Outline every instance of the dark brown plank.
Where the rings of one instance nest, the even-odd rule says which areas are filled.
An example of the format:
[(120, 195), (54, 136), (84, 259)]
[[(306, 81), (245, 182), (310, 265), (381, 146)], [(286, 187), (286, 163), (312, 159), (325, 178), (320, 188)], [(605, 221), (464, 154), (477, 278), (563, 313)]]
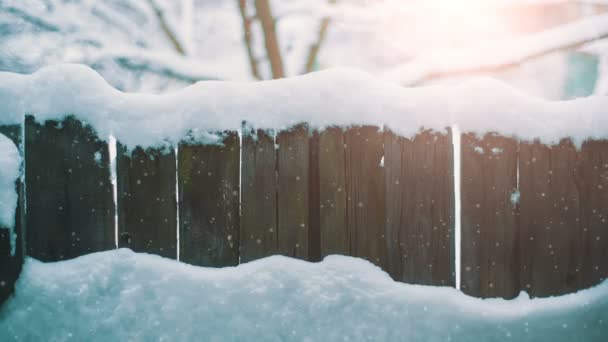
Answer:
[(308, 171), (309, 207), (309, 223), (308, 246), (308, 260), (312, 262), (317, 262), (321, 260), (321, 250), (320, 209), (320, 189), (319, 148), (320, 138), (318, 130), (314, 130), (309, 139), (309, 166)]
[[(15, 234), (15, 242), (14, 251), (11, 242), (10, 231), (4, 227), (0, 227), (0, 306), (14, 292), (14, 285), (18, 278), (22, 267), (24, 255), (24, 243), (23, 238), (24, 229), (23, 224), (24, 204), (23, 187), (20, 180), (16, 180), (16, 188), (18, 195), (18, 200), (15, 217), (15, 225), (13, 229)], [(16, 146), (20, 146), (21, 142), (21, 125), (11, 125), (9, 126), (0, 126), (0, 134), (3, 134), (10, 138)]]
[(517, 176), (518, 144), (516, 140), (493, 134), (487, 134), (482, 138), (478, 138), (473, 134), (463, 134), (461, 144), (461, 290), (468, 295), (479, 297), (492, 297), (515, 298), (519, 292), (519, 261), (518, 246), (519, 242)]
[(117, 146), (117, 198), (119, 247), (126, 247), (138, 252), (150, 253), (173, 259), (177, 259), (177, 217), (176, 188), (176, 157), (174, 149), (170, 147), (161, 149), (155, 148), (144, 149), (139, 146), (129, 152), (120, 142)]
[(427, 285), (454, 286), (455, 277), (454, 268), (454, 194), (453, 171), (453, 150), (450, 133), (442, 134), (425, 131), (410, 139), (400, 137), (390, 132), (385, 133), (386, 206), (386, 226), (389, 272), (394, 279), (410, 283)]
[(532, 296), (539, 297), (558, 295), (576, 291), (580, 267), (577, 247), (580, 243), (581, 228), (579, 216), (580, 210), (578, 191), (576, 183), (577, 167), (577, 151), (569, 140), (564, 140), (558, 145), (548, 147), (537, 142), (520, 144), (520, 217), (521, 287)]
[(340, 128), (328, 128), (319, 134), (318, 164), (319, 173), (320, 237), (320, 247), (322, 256), (333, 254), (349, 255), (349, 243), (346, 222), (346, 182), (344, 136), (344, 131)]
[(278, 250), (280, 254), (301, 259), (308, 260), (309, 256), (308, 244), (309, 232), (309, 139), (308, 128), (303, 124), (288, 131), (280, 132), (277, 137), (279, 147), (277, 157), (278, 169)]
[(239, 261), (239, 226), (240, 222), (239, 209), (239, 138), (237, 132), (228, 132), (220, 145), (204, 145), (189, 143), (180, 143), (178, 150), (179, 222), (180, 242), (180, 260), (187, 263), (203, 266), (220, 267), (237, 265)]
[(380, 165), (383, 155), (383, 135), (377, 127), (369, 126), (350, 128), (345, 133), (345, 151), (347, 224), (349, 243), (350, 255), (366, 259), (386, 270), (387, 266), (387, 250), (384, 231), (385, 219), (385, 177), (384, 168)]
[(278, 253), (277, 204), (277, 186), (276, 155), (274, 143), (274, 133), (258, 130), (255, 136), (250, 131), (246, 131), (243, 137), (242, 145), (241, 213), (241, 262), (247, 262)]
[(25, 140), (27, 211), (26, 219), (28, 228), (27, 241), (27, 254), (37, 259), (45, 261), (53, 261), (73, 258), (86, 254), (115, 248), (114, 216), (115, 212), (110, 176), (108, 143), (99, 139), (92, 128), (71, 117), (61, 122), (49, 121), (41, 125), (35, 122), (33, 116), (26, 117)]
[(581, 268), (579, 288), (585, 288), (599, 284), (608, 277), (608, 140), (588, 141), (583, 144), (580, 153), (579, 173), (581, 220), (581, 243), (580, 248), (577, 252), (581, 257), (579, 264)]

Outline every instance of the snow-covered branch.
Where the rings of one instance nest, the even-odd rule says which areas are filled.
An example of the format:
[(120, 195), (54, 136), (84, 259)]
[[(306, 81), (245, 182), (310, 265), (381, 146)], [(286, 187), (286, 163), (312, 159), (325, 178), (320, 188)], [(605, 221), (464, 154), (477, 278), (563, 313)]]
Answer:
[(556, 52), (577, 49), (593, 41), (608, 38), (608, 14), (603, 14), (590, 17), (535, 34), (502, 41), (495, 41), (477, 45), (480, 47), (474, 49), (433, 53), (429, 55), (422, 55), (409, 62), (383, 72), (381, 76), (385, 79), (404, 85), (416, 85), (434, 79), (442, 77), (501, 71), (533, 59)]

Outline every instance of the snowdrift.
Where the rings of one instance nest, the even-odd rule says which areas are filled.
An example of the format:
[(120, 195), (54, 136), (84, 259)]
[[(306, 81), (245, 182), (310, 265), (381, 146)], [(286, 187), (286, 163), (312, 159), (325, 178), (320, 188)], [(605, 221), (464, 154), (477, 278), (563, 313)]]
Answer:
[(244, 121), (253, 128), (284, 129), (303, 122), (314, 128), (333, 126), (371, 125), (384, 126), (405, 137), (412, 137), (419, 133), (421, 128), (443, 131), (453, 125), (458, 125), (463, 132), (487, 133), (494, 132), (527, 140), (539, 139), (548, 144), (559, 142), (561, 138), (571, 137), (578, 146), (588, 138), (601, 139), (608, 137), (608, 97), (593, 97), (567, 101), (547, 101), (528, 96), (498, 81), (487, 79), (471, 81), (458, 86), (436, 86), (408, 88), (374, 78), (364, 72), (348, 69), (334, 69), (286, 79), (251, 83), (204, 81), (175, 92), (162, 95), (123, 93), (110, 86), (100, 75), (86, 66), (66, 64), (46, 67), (30, 75), (0, 72), (0, 124), (19, 124), (26, 114), (35, 115), (38, 120), (59, 119), (71, 114), (94, 127), (102, 139), (112, 135), (128, 147), (143, 146), (162, 146), (168, 142), (175, 144), (188, 135), (204, 140), (209, 138), (209, 132), (240, 130)]
[(463, 295), (455, 289), (409, 285), (395, 282), (377, 267), (361, 259), (339, 256), (329, 256), (321, 263), (310, 263), (284, 257), (274, 256), (231, 268), (216, 269), (196, 267), (151, 255), (134, 253), (129, 250), (122, 249), (89, 255), (68, 261), (44, 264), (32, 259), (27, 260), (23, 273), (17, 285), (16, 296), (7, 302), (0, 314), (0, 339), (4, 341), (14, 340), (79, 341), (149, 341), (153, 340), (192, 341), (198, 340), (305, 341), (365, 340), (396, 341), (604, 341), (608, 333), (608, 282), (574, 294), (551, 298), (530, 300), (524, 293), (513, 301), (477, 299)]

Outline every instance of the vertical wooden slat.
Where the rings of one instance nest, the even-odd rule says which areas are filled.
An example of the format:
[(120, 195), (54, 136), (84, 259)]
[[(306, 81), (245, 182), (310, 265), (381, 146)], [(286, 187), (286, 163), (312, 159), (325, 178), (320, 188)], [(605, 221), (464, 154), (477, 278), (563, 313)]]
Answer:
[(308, 246), (308, 260), (314, 262), (321, 261), (321, 248), (320, 211), (320, 187), (319, 148), (320, 138), (319, 133), (316, 129), (309, 138), (309, 172), (308, 176), (309, 202), (309, 223)]
[(454, 194), (453, 171), (453, 149), (450, 134), (442, 134), (425, 131), (410, 139), (397, 136), (391, 132), (385, 133), (386, 207), (386, 226), (389, 272), (394, 279), (410, 283), (429, 285), (454, 286), (455, 277), (454, 268)]
[(35, 122), (34, 117), (28, 116), (26, 120), (25, 133), (25, 141), (27, 208), (26, 222), (28, 227), (27, 242), (27, 254), (40, 260), (51, 261), (73, 258), (90, 253), (115, 248), (114, 216), (115, 212), (110, 176), (108, 143), (99, 139), (92, 128), (71, 117), (67, 118), (61, 122), (49, 121), (42, 125)]
[(580, 269), (580, 260), (577, 248), (580, 244), (581, 234), (579, 193), (576, 182), (577, 170), (577, 152), (570, 140), (564, 140), (559, 145), (548, 146), (537, 143), (521, 143), (520, 148), (520, 213), (521, 287), (532, 296), (539, 297), (565, 294), (576, 290)]
[(309, 256), (308, 244), (309, 232), (309, 137), (307, 125), (300, 125), (290, 130), (281, 132), (276, 136), (279, 147), (277, 156), (278, 170), (278, 249), (280, 254), (307, 260)]
[[(18, 199), (15, 217), (15, 224), (13, 229), (16, 236), (14, 255), (11, 243), (10, 231), (4, 227), (0, 227), (0, 305), (14, 292), (14, 285), (18, 278), (22, 267), (24, 255), (24, 234), (25, 230), (24, 225), (24, 201), (23, 186), (20, 180), (16, 180), (16, 190), (18, 194)], [(3, 134), (10, 138), (17, 147), (21, 146), (21, 125), (7, 125), (5, 126), (0, 126), (0, 134)]]
[(139, 146), (129, 152), (120, 142), (117, 147), (117, 194), (119, 247), (127, 247), (137, 252), (143, 252), (150, 253), (173, 259), (177, 258), (177, 214), (176, 191), (176, 157), (174, 149), (169, 147), (163, 149), (153, 148), (144, 149)]
[(228, 132), (223, 140), (223, 145), (205, 145), (186, 143), (180, 143), (178, 150), (178, 171), (180, 234), (180, 260), (187, 263), (203, 266), (220, 267), (237, 265), (239, 261), (239, 226), (240, 222), (239, 209), (239, 138), (237, 132)]
[(349, 255), (349, 242), (346, 223), (346, 179), (344, 137), (344, 131), (340, 128), (328, 128), (321, 132), (319, 136), (318, 162), (319, 172), (319, 184), (320, 224), (319, 228), (320, 232), (320, 241), (321, 255), (326, 256), (332, 254), (336, 254)]
[(383, 155), (383, 135), (377, 127), (369, 126), (350, 128), (345, 133), (345, 151), (347, 224), (350, 255), (366, 259), (383, 268), (387, 269), (387, 250), (384, 231), (385, 217), (385, 174), (381, 162)]
[(580, 154), (579, 173), (581, 220), (582, 233), (578, 252), (581, 259), (579, 263), (581, 267), (579, 288), (585, 288), (596, 285), (608, 278), (608, 140), (588, 141), (583, 144)]
[(478, 138), (473, 134), (463, 134), (461, 144), (461, 288), (464, 293), (479, 297), (492, 297), (515, 298), (519, 292), (519, 260), (518, 247), (519, 241), (517, 177), (518, 144), (516, 140), (493, 134), (487, 134), (482, 138)]
[(277, 185), (276, 156), (274, 142), (274, 133), (258, 130), (256, 136), (246, 130), (243, 136), (242, 159), (241, 218), (241, 262), (246, 262), (278, 253), (277, 228)]

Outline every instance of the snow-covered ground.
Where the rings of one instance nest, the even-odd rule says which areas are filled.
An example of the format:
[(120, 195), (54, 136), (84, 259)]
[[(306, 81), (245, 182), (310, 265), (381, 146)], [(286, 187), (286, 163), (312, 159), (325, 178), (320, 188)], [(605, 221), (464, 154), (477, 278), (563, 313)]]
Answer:
[(3, 341), (19, 340), (72, 341), (312, 341), (502, 341), (604, 341), (608, 333), (608, 282), (578, 293), (559, 297), (530, 300), (524, 293), (514, 300), (483, 300), (465, 296), (456, 289), (409, 285), (392, 281), (388, 275), (370, 263), (359, 259), (341, 256), (331, 256), (319, 263), (310, 263), (284, 257), (274, 256), (231, 268), (216, 269), (196, 267), (151, 255), (134, 253), (129, 250), (122, 249), (88, 255), (73, 260), (46, 264), (28, 258), (16, 288), (16, 296), (9, 300), (0, 313), (0, 335)]

